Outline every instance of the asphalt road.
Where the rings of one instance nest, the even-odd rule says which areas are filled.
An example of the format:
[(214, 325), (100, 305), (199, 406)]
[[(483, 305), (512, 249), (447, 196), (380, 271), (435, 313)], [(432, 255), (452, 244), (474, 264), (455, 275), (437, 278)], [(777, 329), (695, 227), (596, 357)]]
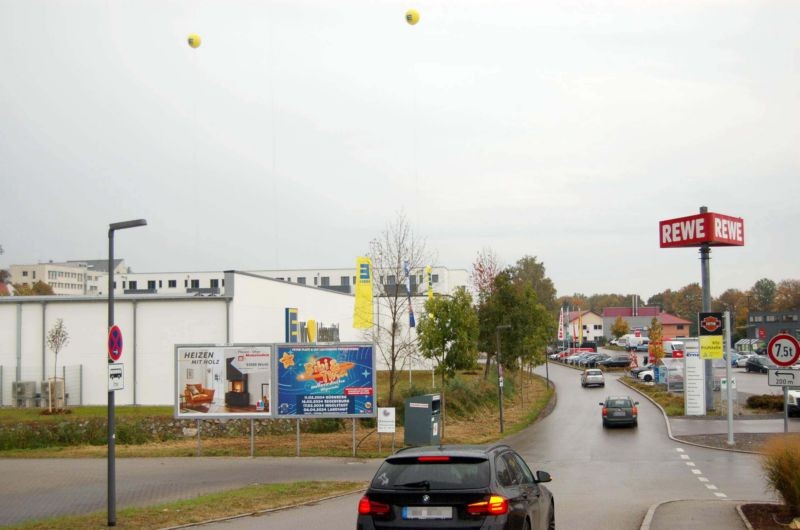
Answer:
[[(675, 443), (668, 438), (663, 416), (654, 405), (633, 395), (640, 403), (639, 427), (635, 429), (624, 428), (606, 429), (602, 428), (600, 403), (609, 394), (633, 394), (611, 374), (605, 388), (581, 388), (578, 371), (559, 365), (550, 365), (550, 376), (558, 390), (558, 402), (551, 415), (522, 432), (505, 440), (521, 453), (534, 471), (541, 469), (551, 473), (554, 481), (547, 485), (554, 494), (556, 505), (556, 524), (559, 529), (639, 529), (649, 506), (659, 502), (682, 499), (701, 501), (730, 500), (774, 500), (766, 492), (757, 456), (712, 450)], [(202, 528), (227, 529), (267, 528), (271, 530), (287, 530), (298, 528), (298, 521), (302, 521), (305, 528), (354, 529), (358, 495), (351, 495), (310, 506), (206, 526)], [(673, 507), (675, 519), (690, 523), (688, 514), (681, 513), (682, 504)]]

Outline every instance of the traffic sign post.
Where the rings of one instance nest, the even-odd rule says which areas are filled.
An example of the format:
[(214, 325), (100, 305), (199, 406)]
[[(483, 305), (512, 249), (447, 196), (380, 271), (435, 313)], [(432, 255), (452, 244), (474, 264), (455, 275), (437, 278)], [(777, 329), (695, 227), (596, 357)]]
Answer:
[(778, 334), (771, 339), (768, 344), (767, 353), (768, 357), (777, 365), (783, 367), (787, 367), (796, 363), (800, 358), (800, 343), (792, 335), (786, 334)]
[(124, 365), (121, 363), (108, 364), (108, 390), (111, 391), (124, 390)]
[(788, 433), (788, 393), (789, 387), (797, 385), (800, 380), (800, 372), (790, 369), (785, 369), (795, 364), (800, 358), (800, 344), (792, 335), (786, 334), (778, 334), (769, 341), (767, 349), (767, 354), (770, 360), (779, 367), (784, 367), (784, 369), (771, 369), (768, 372), (768, 384), (771, 386), (780, 386), (783, 388), (784, 401), (784, 432)]
[(121, 357), (123, 349), (123, 338), (121, 330), (118, 325), (114, 325), (109, 329), (108, 338), (108, 348), (109, 364), (118, 362)]

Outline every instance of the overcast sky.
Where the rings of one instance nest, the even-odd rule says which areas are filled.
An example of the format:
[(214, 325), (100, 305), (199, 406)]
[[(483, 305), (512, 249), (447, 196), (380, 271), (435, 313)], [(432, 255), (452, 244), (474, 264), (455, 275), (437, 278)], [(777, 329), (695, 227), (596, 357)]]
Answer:
[[(146, 217), (149, 226), (119, 233), (115, 253), (137, 272), (354, 266), (356, 258), (401, 209), (442, 266), (468, 269), (480, 248), (493, 248), (504, 266), (527, 254), (543, 261), (560, 294), (635, 291), (643, 296), (701, 281), (697, 249), (658, 249), (658, 220), (695, 214), (700, 206), (745, 219), (746, 247), (713, 249), (711, 267), (712, 294), (749, 287), (760, 278), (799, 278), (800, 1), (577, 1), (567, 2), (431, 0), (409, 2), (328, 0), (240, 1), (64, 1), (0, 0), (0, 224), (1, 266), (51, 260), (106, 258), (108, 223)], [(403, 13), (412, 6), (422, 14), (417, 26), (406, 25)], [(204, 41), (196, 50), (185, 44), (188, 33), (198, 33)]]

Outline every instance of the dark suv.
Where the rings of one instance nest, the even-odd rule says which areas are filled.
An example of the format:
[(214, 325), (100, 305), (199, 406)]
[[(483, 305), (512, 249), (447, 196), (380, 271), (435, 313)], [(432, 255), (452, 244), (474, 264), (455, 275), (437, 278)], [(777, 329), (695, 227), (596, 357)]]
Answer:
[(540, 484), (551, 480), (550, 475), (543, 471), (532, 473), (522, 457), (507, 445), (473, 446), (446, 445), (404, 449), (385, 459), (358, 505), (357, 530), (369, 530), (414, 528), (418, 529), (455, 528), (466, 530), (504, 530), (555, 529), (554, 504), (552, 493)]

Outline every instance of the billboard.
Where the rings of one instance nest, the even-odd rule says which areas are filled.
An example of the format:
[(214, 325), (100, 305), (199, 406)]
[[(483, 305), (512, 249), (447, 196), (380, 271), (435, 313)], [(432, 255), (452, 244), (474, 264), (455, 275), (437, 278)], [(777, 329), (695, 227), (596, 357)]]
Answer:
[(336, 344), (324, 345), (300, 344), (276, 344), (277, 379), (275, 417), (281, 418), (316, 417), (376, 417), (376, 395), (375, 351), (372, 344), (364, 343)]
[(241, 344), (228, 346), (212, 345), (175, 345), (175, 418), (273, 418), (273, 381), (274, 367), (273, 344)]
[(712, 246), (744, 246), (744, 222), (742, 218), (734, 217), (716, 213), (706, 212), (678, 218), (659, 221), (660, 248), (683, 247), (696, 247), (706, 243)]

